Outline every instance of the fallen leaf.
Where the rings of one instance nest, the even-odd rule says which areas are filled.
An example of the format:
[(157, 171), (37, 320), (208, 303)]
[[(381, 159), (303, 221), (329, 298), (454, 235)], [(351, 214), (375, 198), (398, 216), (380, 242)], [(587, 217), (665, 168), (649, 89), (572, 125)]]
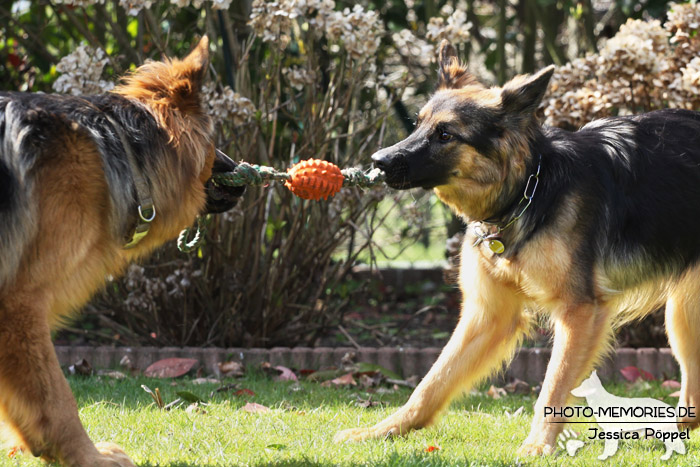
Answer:
[(255, 396), (255, 394), (252, 390), (244, 388), (237, 390), (234, 394), (237, 396), (245, 396), (243, 395), (251, 396)]
[(199, 362), (195, 359), (179, 358), (168, 358), (166, 359), (160, 360), (152, 364), (144, 371), (144, 375), (148, 377), (163, 378), (173, 378), (185, 375), (187, 373)]
[(365, 400), (360, 398), (356, 401), (356, 405), (361, 408), (368, 408), (377, 406), (381, 405), (381, 402), (374, 400), (369, 399)]
[(680, 391), (676, 391), (666, 396), (669, 397), (679, 398), (681, 394)]
[(307, 377), (310, 375), (315, 373), (316, 371), (317, 370), (309, 369), (300, 369), (299, 372), (301, 376)]
[(296, 374), (290, 369), (286, 367), (280, 365), (273, 368), (281, 373), (274, 379), (277, 381), (298, 381)]
[(424, 450), (427, 452), (432, 452), (438, 450), (442, 449), (441, 448), (437, 446), (430, 445)]
[(487, 392), (487, 395), (495, 400), (497, 400), (504, 396), (506, 396), (506, 391), (502, 388), (497, 387), (493, 385), (492, 384)]
[(345, 353), (341, 359), (341, 367), (348, 368), (353, 367), (355, 363), (356, 353), (352, 351), (350, 352)]
[(530, 394), (531, 390), (530, 386), (527, 382), (520, 380), (516, 378), (515, 380), (507, 384), (504, 388), (508, 393), (525, 395)]
[(661, 385), (661, 387), (671, 389), (677, 389), (681, 387), (681, 383), (677, 381), (673, 380), (665, 380)]
[(82, 359), (69, 366), (68, 370), (70, 374), (75, 375), (89, 376), (92, 375), (92, 367), (86, 359)]
[(182, 399), (187, 402), (192, 403), (201, 403), (205, 402), (202, 398), (193, 393), (189, 391), (177, 391), (176, 394)]
[(377, 372), (366, 372), (359, 374), (359, 383), (360, 387), (367, 389), (367, 388), (371, 388), (379, 386), (383, 382), (384, 377), (381, 373)]
[(194, 402), (196, 403), (189, 404), (185, 411), (187, 414), (192, 415), (194, 414), (205, 415), (207, 414), (206, 410), (198, 403)]
[(135, 366), (132, 361), (128, 355), (124, 355), (120, 360), (119, 365), (124, 368), (130, 371), (131, 371), (135, 370)]
[(652, 374), (644, 370), (638, 368), (634, 366), (628, 366), (621, 369), (620, 368), (620, 372), (625, 379), (630, 382), (634, 382), (641, 378), (648, 381), (652, 381), (656, 379)]
[(263, 405), (256, 403), (252, 402), (245, 403), (247, 404), (240, 409), (242, 410), (249, 413), (266, 413), (271, 412), (269, 408)]
[(117, 379), (125, 379), (126, 375), (123, 373), (119, 371), (113, 370), (98, 370), (96, 375)]
[(211, 383), (212, 384), (219, 384), (221, 381), (219, 379), (213, 378), (207, 378), (201, 377), (203, 378), (197, 378), (191, 381), (194, 384), (198, 385)]
[(350, 385), (354, 386), (358, 384), (353, 377), (353, 373), (348, 373), (338, 377), (332, 380), (326, 382), (321, 385), (327, 385), (326, 387), (333, 385), (334, 386), (346, 386)]
[(244, 376), (245, 372), (245, 368), (240, 362), (230, 361), (216, 363), (217, 367), (222, 376), (227, 377), (235, 377)]

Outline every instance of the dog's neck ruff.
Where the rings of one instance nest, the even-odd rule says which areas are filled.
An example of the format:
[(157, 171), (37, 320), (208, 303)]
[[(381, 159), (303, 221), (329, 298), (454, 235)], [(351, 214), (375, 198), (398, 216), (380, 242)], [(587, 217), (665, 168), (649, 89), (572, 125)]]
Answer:
[(130, 166), (137, 199), (137, 209), (136, 226), (124, 238), (125, 242), (122, 248), (127, 249), (134, 248), (149, 232), (151, 223), (157, 214), (153, 202), (148, 182), (143, 174), (121, 125), (107, 113), (101, 111), (95, 104), (84, 98), (80, 97), (88, 106), (105, 116), (119, 138)]
[(125, 240), (124, 249), (130, 249), (135, 247), (149, 232), (151, 223), (154, 219), (156, 215), (156, 211), (150, 191), (149, 185), (139, 166), (135, 156), (120, 124), (107, 114), (105, 114), (120, 140), (127, 157), (131, 170), (137, 198), (137, 218), (136, 225), (133, 230), (126, 235)]
[(516, 214), (503, 224), (492, 222), (486, 220), (471, 223), (469, 227), (476, 238), (473, 247), (480, 245), (483, 242), (487, 242), (489, 249), (496, 254), (502, 254), (505, 250), (505, 246), (502, 240), (502, 232), (510, 227), (523, 216), (532, 203), (532, 200), (538, 187), (542, 156), (540, 153), (536, 172), (529, 175), (524, 189), (523, 194), (516, 207)]

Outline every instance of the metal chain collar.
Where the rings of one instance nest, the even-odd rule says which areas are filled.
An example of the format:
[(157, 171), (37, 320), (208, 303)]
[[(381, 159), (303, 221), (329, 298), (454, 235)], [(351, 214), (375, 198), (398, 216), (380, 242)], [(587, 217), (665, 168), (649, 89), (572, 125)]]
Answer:
[[(532, 203), (532, 200), (538, 187), (542, 156), (540, 153), (537, 168), (535, 173), (529, 175), (523, 194), (523, 196), (520, 200), (516, 209), (520, 209), (518, 214), (509, 221), (502, 227), (497, 224), (492, 224), (484, 221), (473, 223), (472, 231), (477, 238), (472, 246), (477, 246), (483, 242), (488, 241), (489, 248), (496, 254), (500, 254), (505, 251), (505, 247), (503, 243), (500, 239), (502, 232), (510, 227), (523, 216)], [(496, 227), (496, 231), (490, 234), (483, 229), (484, 225), (491, 225)], [(521, 210), (520, 208), (525, 203)]]

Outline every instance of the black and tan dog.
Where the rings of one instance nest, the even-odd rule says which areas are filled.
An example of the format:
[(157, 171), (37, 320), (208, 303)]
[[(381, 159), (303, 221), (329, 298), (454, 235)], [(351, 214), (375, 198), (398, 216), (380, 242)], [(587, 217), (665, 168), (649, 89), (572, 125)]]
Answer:
[(133, 466), (128, 457), (115, 445), (102, 445), (98, 451), (81, 425), (74, 398), (59, 366), (49, 332), (87, 301), (109, 274), (119, 274), (128, 263), (173, 238), (202, 211), (224, 211), (233, 205), (241, 190), (224, 191), (208, 182), (213, 170), (228, 171), (236, 165), (216, 150), (212, 141), (213, 125), (200, 103), (200, 86), (208, 66), (208, 41), (205, 36), (186, 59), (146, 63), (112, 92), (104, 95), (85, 97), (40, 94), (0, 93), (0, 324), (0, 415), (10, 427), (16, 442), (36, 455), (72, 466)]
[[(517, 77), (500, 88), (487, 88), (477, 82), (456, 59), (453, 47), (443, 42), (439, 56), (439, 87), (420, 114), (415, 130), (408, 138), (373, 155), (374, 162), (387, 173), (388, 182), (393, 188), (432, 187), (439, 197), (470, 224), (461, 253), (460, 283), (464, 298), (460, 321), (437, 361), (403, 407), (373, 427), (342, 431), (337, 440), (357, 440), (403, 434), (430, 424), (455, 395), (496, 371), (509, 358), (528, 329), (533, 312), (546, 315), (554, 327), (553, 352), (536, 406), (531, 432), (521, 447), (521, 454), (551, 453), (562, 425), (544, 416), (544, 406), (565, 406), (569, 392), (589, 373), (609, 345), (616, 324), (640, 317), (665, 304), (667, 333), (683, 374), (680, 405), (700, 405), (700, 185), (700, 113), (681, 110), (663, 110), (641, 115), (598, 120), (573, 133), (540, 125), (535, 116), (553, 71), (551, 67), (531, 76)], [(697, 419), (684, 419), (691, 426)]]

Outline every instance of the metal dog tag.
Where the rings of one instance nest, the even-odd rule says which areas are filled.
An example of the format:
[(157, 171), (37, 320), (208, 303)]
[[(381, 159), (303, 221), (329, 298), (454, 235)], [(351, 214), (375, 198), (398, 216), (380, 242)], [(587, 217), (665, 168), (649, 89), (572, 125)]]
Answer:
[(489, 239), (489, 247), (492, 252), (496, 254), (501, 254), (504, 252), (505, 248), (503, 243), (499, 240), (495, 239), (491, 239), (490, 241)]

